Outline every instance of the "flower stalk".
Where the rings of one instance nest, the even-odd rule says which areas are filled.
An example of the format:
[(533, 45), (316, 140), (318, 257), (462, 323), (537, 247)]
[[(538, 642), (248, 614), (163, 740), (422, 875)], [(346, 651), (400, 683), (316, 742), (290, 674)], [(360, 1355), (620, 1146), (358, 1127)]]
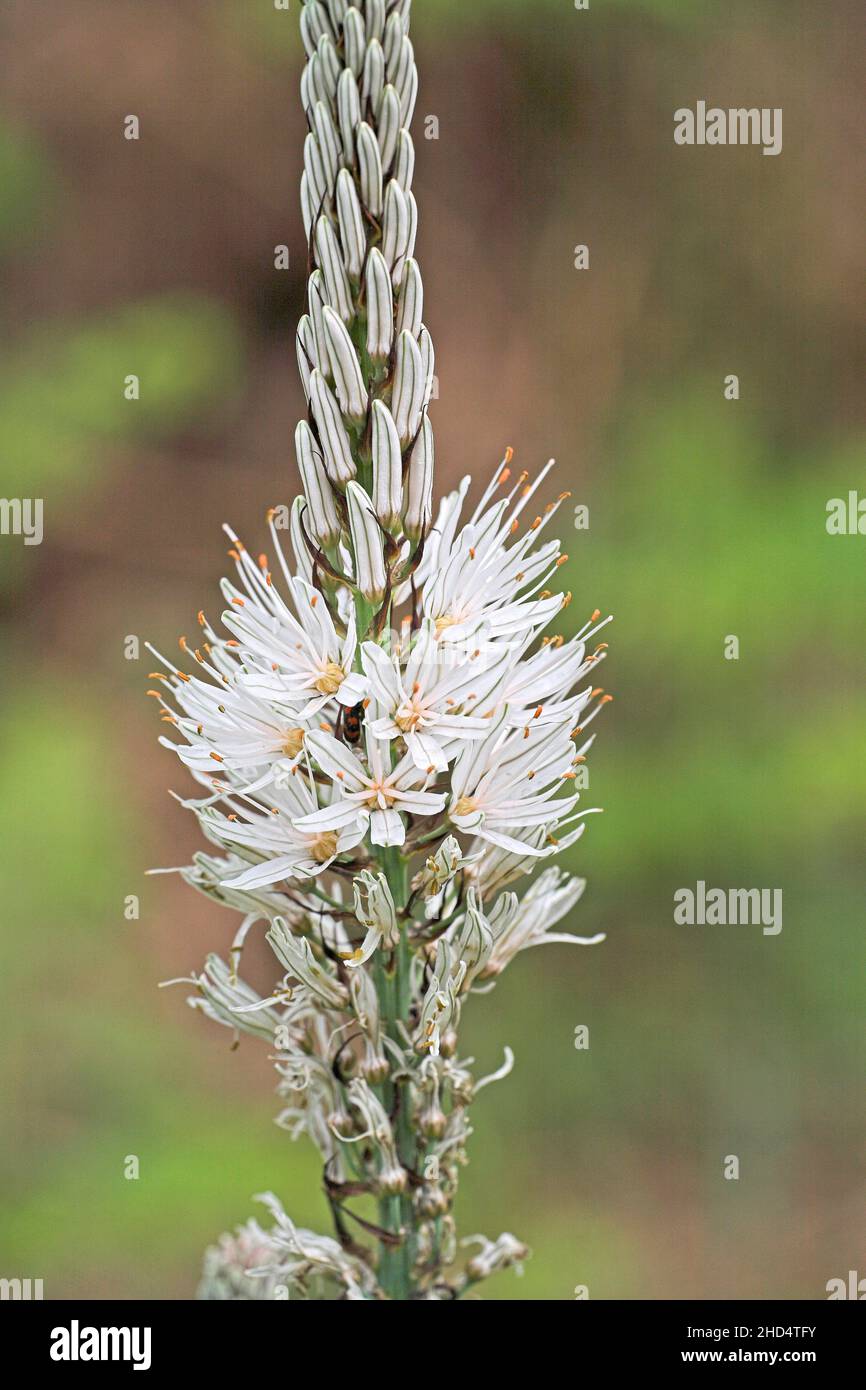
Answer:
[[(470, 479), (441, 501), (433, 525), (433, 346), (424, 323), (410, 126), (419, 84), (409, 32), (410, 0), (306, 0), (300, 18), (306, 56), (300, 91), (308, 125), (300, 201), (311, 258), (307, 307), (297, 332), (297, 359), (309, 409), (294, 438), (303, 492), (290, 511), (288, 553), (274, 513), (269, 514), (272, 554), (254, 558), (229, 530), (236, 578), (223, 582), (225, 636), (200, 612), (201, 640), (180, 645), (191, 672), (164, 659), (153, 692), (174, 735), (164, 737), (203, 791), (188, 801), (216, 854), (199, 853), (182, 874), (191, 885), (242, 917), (226, 961), (214, 954), (191, 979), (193, 1007), (234, 1032), (268, 1044), (283, 1107), (276, 1120), (293, 1137), (306, 1136), (320, 1150), (333, 1236), (296, 1228), (272, 1192), (261, 1195), (272, 1225), (251, 1222), (207, 1252), (201, 1297), (439, 1300), (462, 1297), (492, 1273), (519, 1265), (529, 1252), (515, 1236), (470, 1237), (475, 1253), (461, 1258), (452, 1210), (470, 1131), (468, 1109), (483, 1086), (508, 1074), (514, 1058), (479, 1082), (459, 1053), (459, 1024), (469, 995), (489, 992), (517, 952), (547, 942), (596, 943), (550, 929), (574, 907), (584, 885), (549, 862), (583, 834), (578, 778), (593, 738), (585, 730), (609, 698), (594, 682), (606, 649), (598, 610), (571, 639), (547, 631), (571, 601), (556, 585), (565, 556), (547, 530), (565, 493), (538, 512), (534, 500), (548, 474), (512, 476), (510, 450), (473, 510), (465, 516)], [(262, 997), (240, 976), (245, 944), (258, 926), (276, 962), (274, 986)], [(543, 867), (528, 889), (514, 886)]]

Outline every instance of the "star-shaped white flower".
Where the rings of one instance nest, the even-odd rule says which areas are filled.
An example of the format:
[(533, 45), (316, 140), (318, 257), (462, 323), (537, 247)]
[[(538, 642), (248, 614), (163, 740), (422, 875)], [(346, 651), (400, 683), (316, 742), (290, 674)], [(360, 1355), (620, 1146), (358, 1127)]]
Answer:
[(362, 645), (362, 663), (374, 700), (385, 713), (368, 724), (374, 736), (384, 739), (402, 738), (416, 767), (429, 772), (446, 770), (462, 741), (483, 739), (488, 731), (493, 708), (487, 708), (487, 697), (500, 681), (504, 668), (511, 662), (509, 650), (503, 643), (491, 654), (480, 647), (465, 653), (446, 649), (437, 641), (434, 624), (427, 620), (413, 640), (403, 668), (398, 654), (390, 655), (374, 643), (367, 642)]
[(514, 853), (545, 857), (543, 848), (534, 849), (522, 835), (526, 830), (540, 826), (553, 829), (590, 812), (571, 814), (579, 799), (578, 794), (561, 794), (574, 780), (575, 747), (566, 731), (555, 725), (545, 726), (536, 721), (520, 729), (509, 728), (506, 709), (494, 719), (492, 729), (483, 743), (465, 745), (452, 770), (449, 818), (459, 830), (473, 833), (480, 839)]
[(297, 824), (297, 829), (315, 833), (352, 828), (365, 833), (369, 825), (370, 841), (377, 846), (399, 846), (405, 842), (405, 825), (403, 814), (430, 816), (444, 809), (446, 795), (419, 789), (421, 775), (413, 760), (407, 755), (392, 769), (390, 765), (390, 751), (387, 745), (368, 731), (366, 741), (366, 765), (344, 744), (325, 731), (314, 731), (307, 738), (307, 750), (321, 770), (332, 779), (340, 794), (332, 804), (302, 818)]

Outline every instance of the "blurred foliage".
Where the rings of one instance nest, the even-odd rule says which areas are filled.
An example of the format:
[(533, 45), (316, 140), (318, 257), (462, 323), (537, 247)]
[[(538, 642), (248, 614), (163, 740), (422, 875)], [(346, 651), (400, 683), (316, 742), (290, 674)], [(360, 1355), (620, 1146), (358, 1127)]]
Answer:
[(19, 130), (0, 120), (0, 253), (11, 247), (27, 246), (26, 239), (32, 234), (45, 210), (56, 194), (56, 172), (44, 151), (28, 132)]
[[(16, 495), (30, 495), (36, 487), (74, 491), (92, 482), (107, 464), (105, 442), (149, 436), (157, 438), (175, 431), (240, 389), (241, 341), (231, 315), (223, 306), (196, 295), (171, 295), (120, 308), (93, 322), (40, 325), (18, 349), (14, 360), (0, 367), (0, 488)], [(139, 377), (140, 398), (127, 400), (124, 383), (129, 374)]]

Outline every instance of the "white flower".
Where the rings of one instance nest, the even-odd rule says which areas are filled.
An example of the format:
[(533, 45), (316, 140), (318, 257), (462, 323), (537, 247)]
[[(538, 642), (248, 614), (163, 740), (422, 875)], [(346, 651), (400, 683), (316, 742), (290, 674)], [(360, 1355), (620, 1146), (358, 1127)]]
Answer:
[(288, 581), (294, 611), (287, 606), (273, 585), (253, 587), (256, 570), (251, 564), (242, 568), (248, 584), (247, 597), (242, 597), (231, 585), (224, 586), (233, 606), (223, 619), (237, 639), (247, 670), (237, 677), (242, 689), (281, 708), (295, 710), (300, 720), (310, 719), (333, 700), (351, 708), (366, 694), (366, 681), (352, 670), (357, 643), (354, 613), (350, 612), (345, 637), (339, 638), (330, 612), (320, 592), (299, 576)]
[(544, 640), (540, 648), (531, 656), (524, 655), (532, 640), (532, 633), (525, 641), (504, 681), (500, 695), (503, 702), (509, 705), (511, 722), (517, 724), (526, 723), (530, 717), (549, 724), (555, 723), (569, 728), (580, 719), (583, 727), (590, 721), (581, 717), (591, 699), (604, 694), (589, 687), (578, 695), (571, 694), (575, 685), (589, 673), (606, 654), (602, 643), (591, 656), (586, 655), (586, 638), (600, 631), (610, 619), (594, 626), (592, 632), (579, 635), (566, 642)]
[(340, 795), (331, 805), (305, 817), (297, 823), (297, 828), (312, 833), (361, 827), (365, 831), (368, 825), (372, 845), (399, 846), (405, 842), (405, 823), (400, 812), (427, 817), (441, 811), (445, 804), (445, 794), (419, 789), (420, 774), (412, 759), (405, 757), (391, 770), (386, 746), (369, 732), (366, 739), (367, 767), (342, 743), (325, 731), (314, 731), (307, 738), (308, 751), (324, 773), (332, 779)]
[(273, 1005), (263, 999), (250, 987), (238, 979), (223, 960), (215, 954), (209, 954), (204, 971), (191, 981), (197, 985), (198, 994), (187, 999), (190, 1006), (223, 1025), (272, 1043), (275, 1031), (282, 1021), (282, 1015)]
[(302, 1297), (311, 1297), (310, 1283), (316, 1279), (329, 1278), (344, 1288), (346, 1298), (363, 1299), (375, 1289), (375, 1279), (369, 1268), (361, 1261), (346, 1252), (336, 1240), (295, 1226), (273, 1193), (257, 1194), (254, 1199), (264, 1204), (275, 1220), (275, 1226), (266, 1233), (255, 1227), (259, 1242), (267, 1248), (270, 1257), (248, 1271), (251, 1278), (260, 1277), (272, 1282), (278, 1277), (291, 1287), (297, 1287)]
[(280, 762), (292, 767), (302, 754), (304, 738), (310, 726), (309, 720), (285, 703), (267, 699), (241, 684), (243, 677), (236, 677), (228, 690), (223, 683), (223, 673), (196, 648), (195, 659), (212, 677), (211, 682), (188, 676), (184, 680), (178, 675), (165, 681), (180, 712), (175, 713), (159, 691), (152, 692), (159, 699), (167, 719), (186, 739), (187, 743), (176, 743), (166, 738), (161, 739), (201, 781), (206, 781), (220, 770), (241, 774), (237, 781), (248, 784), (264, 770)]
[(530, 630), (547, 625), (568, 600), (568, 596), (543, 591), (543, 585), (552, 577), (563, 560), (558, 541), (553, 539), (534, 550), (535, 542), (567, 493), (533, 520), (522, 537), (508, 544), (519, 528), (521, 514), (550, 469), (549, 463), (532, 485), (523, 486), (524, 474), (508, 496), (485, 508), (487, 499), (509, 472), (503, 469), (491, 484), (470, 521), (447, 548), (440, 539), (435, 570), (431, 572), (423, 591), (423, 614), (434, 621), (438, 635), (448, 641), (465, 640), (479, 634), (519, 641)]
[(513, 853), (539, 857), (543, 852), (519, 837), (521, 832), (540, 826), (552, 828), (567, 823), (579, 798), (577, 794), (561, 794), (574, 778), (575, 748), (567, 732), (558, 727), (531, 723), (523, 729), (509, 729), (503, 711), (493, 722), (493, 727), (483, 743), (467, 745), (452, 769), (449, 817), (456, 827)]
[(211, 839), (224, 847), (262, 858), (241, 873), (224, 880), (224, 885), (235, 890), (253, 890), (273, 885), (287, 878), (307, 879), (322, 874), (337, 856), (355, 848), (363, 837), (363, 828), (357, 824), (325, 829), (307, 829), (304, 824), (319, 806), (315, 782), (300, 769), (294, 768), (284, 779), (271, 781), (267, 786), (268, 804), (250, 794), (234, 797), (228, 792), (221, 798), (230, 815), (206, 806), (201, 813), (202, 827)]
[(249, 1270), (262, 1266), (272, 1258), (273, 1250), (269, 1240), (260, 1229), (256, 1222), (251, 1220), (231, 1234), (223, 1234), (215, 1245), (205, 1251), (202, 1279), (196, 1298), (206, 1301), (273, 1300), (279, 1277), (275, 1271), (268, 1276), (250, 1277)]
[(461, 740), (482, 740), (489, 730), (491, 719), (468, 711), (484, 710), (487, 698), (499, 681), (503, 664), (510, 656), (503, 646), (493, 665), (487, 666), (481, 650), (448, 661), (436, 639), (434, 624), (426, 621), (411, 645), (405, 665), (372, 642), (362, 644), (362, 663), (372, 696), (385, 713), (368, 725), (376, 737), (387, 739), (403, 738), (415, 766), (429, 772), (445, 770), (458, 749)]
[(568, 875), (556, 867), (549, 867), (533, 882), (519, 901), (513, 894), (502, 895), (513, 902), (503, 903), (504, 910), (497, 919), (495, 911), (490, 916), (495, 938), (488, 960), (479, 973), (479, 978), (486, 979), (499, 975), (519, 951), (540, 945), (554, 943), (593, 945), (605, 939), (603, 933), (588, 937), (553, 932), (551, 928), (571, 911), (581, 897), (585, 888), (585, 880)]

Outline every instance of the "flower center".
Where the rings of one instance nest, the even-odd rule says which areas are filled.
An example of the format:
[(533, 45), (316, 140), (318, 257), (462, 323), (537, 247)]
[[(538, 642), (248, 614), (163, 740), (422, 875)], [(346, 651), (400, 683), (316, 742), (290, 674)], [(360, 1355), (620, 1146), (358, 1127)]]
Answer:
[(452, 816), (465, 816), (469, 815), (477, 809), (477, 804), (473, 798), (466, 796), (462, 796), (458, 801), (452, 811)]
[(324, 863), (335, 856), (337, 849), (338, 837), (336, 831), (326, 831), (310, 846), (310, 851), (313, 858), (317, 863)]
[(389, 808), (393, 806), (395, 801), (395, 797), (392, 790), (382, 782), (374, 782), (369, 787), (365, 799), (368, 805), (374, 807), (378, 807), (381, 801)]
[(435, 633), (436, 637), (441, 636), (444, 631), (458, 623), (458, 617), (452, 614), (447, 614), (439, 617), (435, 621)]
[(287, 731), (281, 751), (290, 758), (296, 757), (300, 752), (303, 745), (305, 732), (303, 728), (294, 728)]
[(314, 682), (314, 688), (320, 693), (326, 695), (334, 695), (340, 687), (345, 677), (343, 669), (336, 662), (330, 661), (321, 669), (321, 673)]
[(394, 717), (394, 721), (402, 732), (414, 732), (424, 723), (426, 712), (423, 706), (417, 699), (414, 698), (401, 704)]

